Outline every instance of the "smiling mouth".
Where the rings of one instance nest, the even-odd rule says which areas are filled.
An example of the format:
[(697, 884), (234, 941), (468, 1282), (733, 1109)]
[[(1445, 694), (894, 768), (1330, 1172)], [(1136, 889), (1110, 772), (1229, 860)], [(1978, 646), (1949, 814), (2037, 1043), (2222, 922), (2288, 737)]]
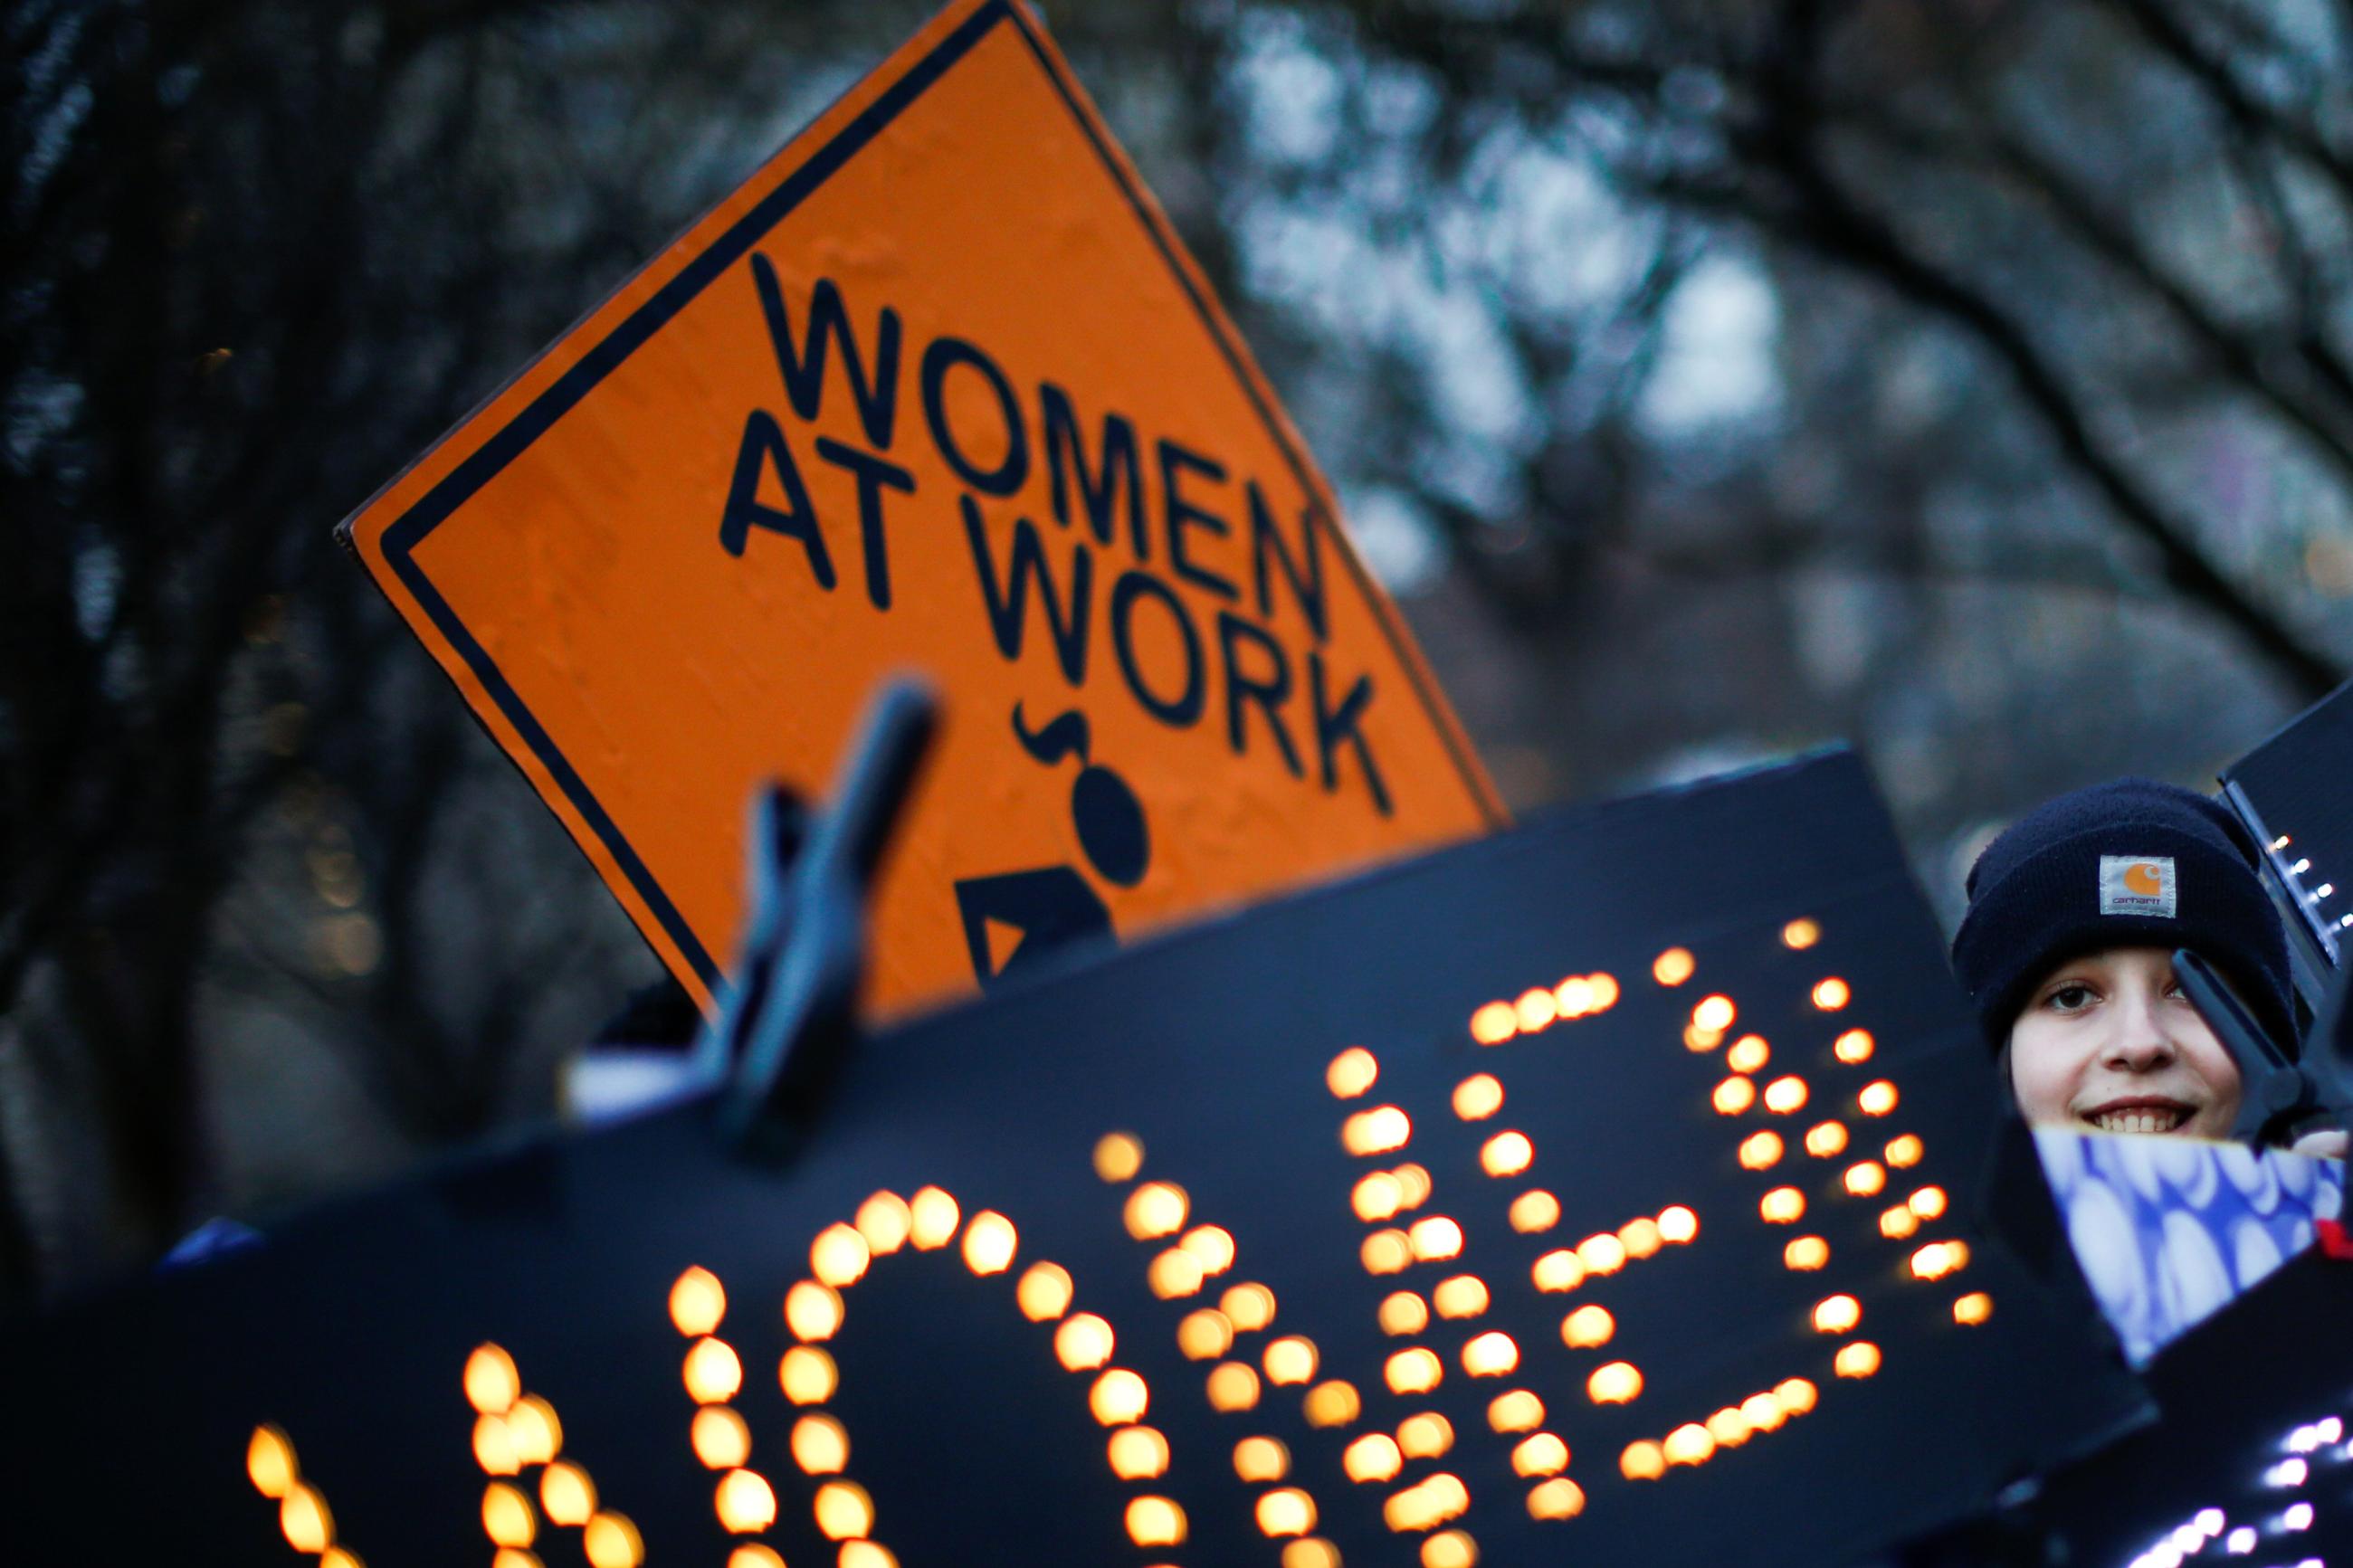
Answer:
[(2085, 1113), (2082, 1119), (2103, 1132), (2147, 1134), (2175, 1132), (2191, 1119), (2192, 1111), (2186, 1107), (2141, 1105), (2102, 1110)]

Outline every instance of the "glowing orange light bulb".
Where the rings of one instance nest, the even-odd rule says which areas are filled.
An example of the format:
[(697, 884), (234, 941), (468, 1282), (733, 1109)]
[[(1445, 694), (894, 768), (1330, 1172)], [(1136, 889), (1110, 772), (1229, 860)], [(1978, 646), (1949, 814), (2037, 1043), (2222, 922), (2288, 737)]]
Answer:
[(1795, 1187), (1784, 1186), (1769, 1190), (1760, 1200), (1759, 1210), (1761, 1217), (1767, 1223), (1783, 1224), (1793, 1223), (1803, 1215), (1806, 1205), (1802, 1194)]
[(1280, 1557), (1280, 1568), (1342, 1568), (1341, 1556), (1336, 1547), (1327, 1541), (1318, 1538), (1310, 1537), (1285, 1543)]
[(1924, 1220), (1933, 1220), (1942, 1216), (1947, 1206), (1947, 1196), (1942, 1188), (1931, 1185), (1916, 1190), (1907, 1198), (1907, 1205), (1915, 1214)]
[(1260, 1399), (1260, 1383), (1256, 1372), (1247, 1364), (1229, 1361), (1213, 1368), (1207, 1380), (1207, 1397), (1214, 1409), (1229, 1413), (1253, 1408)]
[(1890, 1166), (1903, 1168), (1917, 1164), (1924, 1156), (1925, 1147), (1922, 1140), (1916, 1135), (1905, 1134), (1888, 1142), (1883, 1152), (1886, 1162)]
[(1860, 1322), (1861, 1310), (1858, 1300), (1851, 1295), (1841, 1294), (1826, 1298), (1815, 1306), (1812, 1315), (1813, 1325), (1818, 1331), (1831, 1333), (1843, 1333), (1854, 1328)]
[(1842, 1032), (1833, 1043), (1833, 1054), (1841, 1062), (1852, 1065), (1859, 1064), (1870, 1058), (1875, 1049), (1875, 1041), (1870, 1031), (1859, 1027)]
[(794, 1425), (790, 1436), (790, 1449), (796, 1462), (806, 1475), (837, 1475), (846, 1468), (849, 1454), (849, 1443), (846, 1430), (838, 1420), (822, 1413), (801, 1416)]
[(1589, 978), (1579, 976), (1564, 977), (1554, 988), (1559, 1017), (1566, 1020), (1582, 1017), (1593, 1010), (1594, 988)]
[(1174, 1184), (1156, 1182), (1145, 1184), (1131, 1194), (1124, 1206), (1124, 1223), (1131, 1235), (1140, 1241), (1176, 1235), (1183, 1226), (1189, 1211), (1189, 1201), (1184, 1190)]
[(1737, 1151), (1739, 1163), (1746, 1169), (1759, 1170), (1767, 1168), (1780, 1161), (1784, 1152), (1783, 1142), (1778, 1134), (1768, 1130), (1757, 1132), (1743, 1141)]
[(1276, 1384), (1304, 1383), (1315, 1373), (1315, 1341), (1293, 1332), (1271, 1342), (1259, 1359), (1266, 1369), (1266, 1380)]
[(788, 1401), (797, 1405), (822, 1404), (831, 1397), (839, 1378), (833, 1359), (822, 1350), (804, 1345), (788, 1349), (779, 1363), (779, 1386)]
[(1096, 1143), (1092, 1157), (1094, 1168), (1100, 1179), (1110, 1184), (1123, 1183), (1133, 1178), (1140, 1171), (1145, 1151), (1140, 1141), (1131, 1133), (1113, 1132), (1106, 1135)]
[[(536, 1518), (527, 1496), (515, 1486), (502, 1481), (493, 1481), (486, 1487), (481, 1506), (481, 1519), (485, 1533), (495, 1545), (525, 1549), (532, 1544), (536, 1533)], [(323, 1550), (323, 1540), (318, 1547), (310, 1550)]]
[(1163, 1300), (1171, 1300), (1193, 1295), (1199, 1291), (1203, 1284), (1204, 1271), (1199, 1258), (1180, 1247), (1168, 1249), (1156, 1257), (1147, 1269), (1147, 1282), (1154, 1294)]
[(1722, 994), (1711, 994), (1695, 1005), (1691, 1015), (1691, 1021), (1695, 1026), (1707, 1031), (1720, 1033), (1727, 1029), (1736, 1017), (1737, 1008), (1730, 998)]
[(1575, 1482), (1564, 1477), (1545, 1482), (1531, 1489), (1527, 1499), (1527, 1509), (1532, 1518), (1540, 1521), (1552, 1521), (1574, 1518), (1583, 1511), (1586, 1500), (1584, 1491)]
[(1332, 1380), (1318, 1384), (1309, 1392), (1303, 1404), (1303, 1413), (1310, 1426), (1320, 1428), (1345, 1426), (1356, 1421), (1361, 1412), (1361, 1399), (1354, 1385), (1344, 1380)]
[(502, 1415), (521, 1394), (520, 1380), (512, 1359), (501, 1346), (486, 1342), (470, 1353), (464, 1368), (463, 1380), (467, 1399), (480, 1414)]
[(1351, 1442), (1343, 1452), (1343, 1469), (1350, 1479), (1356, 1482), (1383, 1481), (1393, 1479), (1401, 1470), (1403, 1459), (1396, 1441), (1385, 1434), (1367, 1434)]
[(1406, 1458), (1418, 1459), (1440, 1457), (1451, 1449), (1455, 1439), (1451, 1426), (1444, 1416), (1434, 1412), (1424, 1412), (1408, 1417), (1400, 1424), (1398, 1433), (1398, 1447)]
[(1626, 1246), (1617, 1236), (1605, 1233), (1590, 1237), (1580, 1243), (1576, 1250), (1577, 1257), (1588, 1273), (1598, 1275), (1609, 1275), (1622, 1268), (1627, 1257)]
[(1890, 1081), (1882, 1079), (1866, 1086), (1858, 1096), (1858, 1107), (1864, 1114), (1876, 1117), (1887, 1115), (1896, 1107), (1899, 1098), (1895, 1086)]
[(1173, 1500), (1164, 1497), (1145, 1496), (1131, 1499), (1125, 1510), (1125, 1524), (1133, 1542), (1141, 1547), (1163, 1547), (1182, 1544), (1187, 1536), (1187, 1520), (1182, 1509)]
[(1092, 1313), (1078, 1313), (1065, 1320), (1058, 1326), (1054, 1338), (1055, 1355), (1064, 1368), (1071, 1371), (1093, 1371), (1107, 1364), (1114, 1352), (1116, 1336), (1108, 1321)]
[(1561, 1332), (1565, 1343), (1571, 1348), (1593, 1348), (1608, 1342), (1614, 1335), (1614, 1318), (1607, 1310), (1598, 1305), (1588, 1305), (1568, 1313), (1563, 1321)]
[(811, 1279), (797, 1282), (787, 1290), (784, 1310), (786, 1325), (797, 1338), (807, 1342), (829, 1339), (841, 1324), (844, 1308), (840, 1296), (832, 1289)]
[(1787, 1244), (1784, 1250), (1784, 1265), (1792, 1270), (1813, 1271), (1825, 1267), (1831, 1255), (1827, 1242), (1819, 1237), (1807, 1236), (1795, 1238)]
[(282, 1499), (299, 1478), (299, 1468), (290, 1440), (277, 1426), (266, 1425), (256, 1427), (249, 1440), (247, 1459), (248, 1475), (260, 1495), (272, 1500)]
[(864, 1489), (854, 1482), (839, 1480), (820, 1486), (813, 1501), (813, 1514), (819, 1530), (828, 1539), (837, 1542), (867, 1537), (872, 1533), (874, 1515), (871, 1498)]
[(1459, 1256), (1464, 1244), (1463, 1233), (1456, 1222), (1444, 1216), (1431, 1216), (1416, 1222), (1407, 1230), (1409, 1249), (1417, 1259), (1427, 1261), (1441, 1260)]
[(1149, 1390), (1141, 1375), (1124, 1369), (1113, 1369), (1102, 1373), (1090, 1390), (1090, 1409), (1099, 1422), (1107, 1426), (1122, 1425), (1140, 1420), (1148, 1410)]
[(1133, 1425), (1114, 1431), (1107, 1442), (1107, 1459), (1114, 1474), (1123, 1480), (1152, 1479), (1166, 1472), (1171, 1456), (1166, 1437), (1155, 1428)]
[(1399, 1184), (1402, 1193), (1401, 1207), (1406, 1210), (1417, 1208), (1429, 1198), (1432, 1188), (1431, 1180), (1426, 1169), (1419, 1164), (1409, 1163), (1399, 1166), (1390, 1173)]
[(1242, 1438), (1233, 1448), (1233, 1466), (1239, 1479), (1247, 1483), (1264, 1483), (1282, 1479), (1290, 1470), (1290, 1458), (1287, 1448), (1278, 1439), (1260, 1436)]
[(1530, 1432), (1542, 1424), (1545, 1414), (1544, 1405), (1538, 1396), (1527, 1390), (1516, 1390), (1497, 1396), (1489, 1405), (1488, 1416), (1491, 1426), (1498, 1433)]
[(1907, 1205), (1895, 1205), (1883, 1211), (1880, 1217), (1879, 1227), (1883, 1236), (1894, 1239), (1906, 1238), (1915, 1233), (1922, 1222)]
[(1620, 994), (1620, 986), (1612, 975), (1604, 972), (1598, 972), (1588, 977), (1591, 989), (1591, 1013), (1604, 1012), (1612, 1006)]
[(1465, 1079), (1455, 1087), (1451, 1098), (1452, 1108), (1459, 1118), (1465, 1121), (1478, 1121), (1493, 1116), (1504, 1104), (1504, 1093), (1499, 1080), (1490, 1074), (1480, 1073)]
[(1417, 1348), (1398, 1352), (1386, 1360), (1384, 1373), (1386, 1383), (1393, 1393), (1400, 1394), (1425, 1393), (1436, 1388), (1442, 1380), (1443, 1367), (1435, 1352), (1426, 1348)]
[(1793, 950), (1806, 950), (1816, 944), (1820, 938), (1820, 929), (1818, 922), (1810, 919), (1803, 918), (1787, 922), (1780, 936), (1784, 945)]
[(1846, 1191), (1857, 1196), (1872, 1196), (1881, 1192), (1885, 1187), (1886, 1174), (1884, 1168), (1876, 1162), (1862, 1161), (1849, 1167), (1843, 1174), (1843, 1184)]
[(1496, 1135), (1482, 1145), (1480, 1157), (1482, 1170), (1491, 1176), (1499, 1177), (1517, 1174), (1528, 1169), (1533, 1161), (1533, 1147), (1529, 1138), (1514, 1130)]
[(1751, 1396), (1739, 1406), (1740, 1415), (1753, 1431), (1768, 1432), (1775, 1430), (1788, 1418), (1788, 1413), (1770, 1391)]
[(1955, 1322), (1966, 1326), (1974, 1326), (1989, 1320), (1992, 1312), (1993, 1303), (1989, 1295), (1980, 1291), (1965, 1295), (1955, 1300), (1952, 1310)]
[(1763, 1099), (1767, 1110), (1779, 1114), (1789, 1114), (1802, 1108), (1808, 1100), (1808, 1087), (1802, 1079), (1794, 1075), (1786, 1075), (1772, 1081), (1764, 1090)]
[(1632, 1364), (1622, 1361), (1607, 1363), (1594, 1371), (1588, 1379), (1588, 1394), (1595, 1404), (1621, 1404), (1630, 1402), (1640, 1394), (1643, 1384), (1641, 1374)]
[(1617, 1234), (1629, 1257), (1637, 1259), (1647, 1258), (1657, 1254), (1663, 1243), (1663, 1237), (1657, 1222), (1646, 1216), (1639, 1216), (1623, 1225)]
[(818, 1233), (810, 1248), (811, 1270), (819, 1281), (830, 1287), (844, 1288), (854, 1284), (865, 1274), (871, 1258), (871, 1248), (863, 1235), (851, 1226), (838, 1223)]
[(1525, 992), (1514, 1004), (1519, 1031), (1525, 1034), (1537, 1032), (1548, 1026), (1558, 1016), (1557, 998), (1548, 987), (1535, 987)]
[(1500, 1331), (1490, 1331), (1475, 1336), (1465, 1343), (1461, 1353), (1463, 1369), (1472, 1377), (1498, 1376), (1508, 1373), (1517, 1368), (1519, 1358), (1516, 1344), (1509, 1335)]
[(1695, 1022), (1686, 1026), (1682, 1037), (1687, 1049), (1695, 1054), (1703, 1054), (1712, 1051), (1723, 1043), (1724, 1037), (1722, 1031), (1706, 1028)]
[(731, 1533), (746, 1534), (763, 1531), (776, 1521), (776, 1505), (774, 1492), (765, 1479), (751, 1470), (738, 1469), (721, 1477), (714, 1496), (714, 1510), (723, 1527)]
[(1718, 1113), (1728, 1116), (1743, 1114), (1756, 1103), (1757, 1089), (1752, 1079), (1743, 1076), (1734, 1076), (1725, 1079), (1717, 1085), (1711, 1097), (1714, 1107)]
[(695, 1342), (684, 1361), (683, 1378), (686, 1390), (696, 1404), (720, 1404), (733, 1399), (742, 1384), (742, 1366), (736, 1353), (723, 1341), (707, 1337)]
[(1177, 1341), (1180, 1351), (1190, 1360), (1213, 1360), (1226, 1353), (1233, 1342), (1234, 1330), (1230, 1320), (1221, 1311), (1212, 1309), (1203, 1309), (1188, 1314), (1178, 1325)]
[(1694, 1212), (1686, 1206), (1673, 1205), (1661, 1212), (1656, 1221), (1662, 1239), (1670, 1244), (1680, 1245), (1692, 1241), (1698, 1235), (1699, 1223)]
[(691, 1339), (713, 1333), (722, 1320), (725, 1310), (725, 1292), (717, 1277), (701, 1267), (689, 1267), (673, 1284), (669, 1298), (669, 1309), (673, 1323), (681, 1333)]
[(1574, 1289), (1583, 1281), (1587, 1273), (1586, 1266), (1574, 1250), (1559, 1249), (1546, 1253), (1537, 1258), (1531, 1268), (1531, 1280), (1540, 1291), (1563, 1292)]
[(593, 1482), (582, 1468), (566, 1461), (558, 1461), (543, 1468), (540, 1483), (540, 1500), (543, 1512), (550, 1522), (564, 1527), (583, 1527), (595, 1512), (596, 1495)]
[(1352, 1189), (1351, 1206), (1357, 1218), (1368, 1222), (1377, 1222), (1392, 1217), (1403, 1205), (1403, 1188), (1395, 1176), (1388, 1173), (1374, 1173), (1360, 1179)]
[(1801, 1415), (1810, 1411), (1816, 1404), (1817, 1396), (1815, 1386), (1805, 1378), (1790, 1378), (1776, 1385), (1772, 1394), (1778, 1405), (1790, 1415)]
[(1440, 1282), (1433, 1290), (1431, 1300), (1440, 1317), (1457, 1320), (1478, 1316), (1486, 1310), (1490, 1301), (1489, 1292), (1483, 1282), (1475, 1276), (1462, 1275)]
[[(724, 1568), (785, 1568), (784, 1558), (772, 1548), (754, 1542), (744, 1542), (733, 1547)], [(494, 1563), (492, 1568), (501, 1568)]]
[(1474, 1039), (1482, 1046), (1495, 1046), (1509, 1040), (1519, 1031), (1516, 1014), (1511, 1004), (1496, 1001), (1483, 1005), (1475, 1011), (1470, 1022), (1470, 1030)]
[(1695, 966), (1694, 957), (1687, 950), (1678, 947), (1665, 950), (1654, 960), (1651, 971), (1655, 981), (1662, 986), (1673, 987), (1681, 984), (1691, 977)]
[(894, 1193), (885, 1190), (873, 1193), (858, 1207), (851, 1223), (867, 1243), (871, 1255), (878, 1257), (894, 1254), (910, 1239), (913, 1225), (913, 1212), (906, 1201)]
[(1366, 1271), (1375, 1275), (1398, 1274), (1413, 1262), (1413, 1253), (1406, 1231), (1391, 1228), (1375, 1232), (1366, 1237), (1360, 1245), (1360, 1260)]
[(1326, 1068), (1326, 1085), (1335, 1098), (1349, 1099), (1359, 1097), (1369, 1089), (1377, 1079), (1379, 1069), (1377, 1060), (1370, 1052), (1360, 1047), (1351, 1047), (1335, 1057)]
[(1695, 1422), (1676, 1426), (1667, 1436), (1662, 1446), (1662, 1455), (1670, 1465), (1695, 1466), (1705, 1462), (1715, 1452), (1715, 1441), (1704, 1426)]
[(699, 1460), (709, 1469), (723, 1470), (741, 1468), (749, 1458), (750, 1439), (747, 1423), (736, 1411), (723, 1405), (710, 1405), (698, 1408), (690, 1428), (691, 1444)]
[(1719, 1447), (1736, 1447), (1746, 1442), (1751, 1434), (1751, 1426), (1739, 1407), (1725, 1407), (1710, 1415), (1704, 1425), (1709, 1435)]
[(1039, 1262), (1025, 1270), (1017, 1286), (1017, 1303), (1026, 1318), (1033, 1321), (1049, 1321), (1060, 1317), (1068, 1308), (1073, 1297), (1073, 1283), (1067, 1270), (1050, 1262)]
[(1813, 989), (1812, 999), (1816, 1008), (1824, 1011), (1835, 1011), (1843, 1008), (1851, 999), (1851, 989), (1842, 979), (1834, 976), (1826, 978), (1817, 984)]
[(1419, 1552), (1421, 1568), (1475, 1568), (1479, 1556), (1475, 1542), (1464, 1531), (1455, 1530), (1440, 1532), (1425, 1541)]
[(1804, 1140), (1807, 1153), (1818, 1158), (1834, 1157), (1846, 1148), (1849, 1141), (1846, 1128), (1837, 1121), (1829, 1121), (1818, 1124), (1809, 1130)]
[[(333, 1520), (322, 1496), (311, 1485), (296, 1480), (290, 1482), (280, 1500), (280, 1522), (282, 1535), (296, 1552), (315, 1555), (322, 1553), (332, 1542)], [(530, 1538), (526, 1531), (524, 1544)]]
[(955, 1237), (962, 1212), (953, 1196), (936, 1186), (926, 1186), (914, 1193), (910, 1204), (910, 1239), (918, 1250), (933, 1250), (945, 1246)]
[(1230, 1288), (1220, 1297), (1219, 1309), (1232, 1323), (1237, 1331), (1253, 1331), (1265, 1328), (1272, 1321), (1276, 1311), (1276, 1300), (1271, 1291), (1261, 1283), (1242, 1283)]
[(1620, 1471), (1629, 1480), (1645, 1480), (1660, 1479), (1665, 1472), (1666, 1461), (1660, 1445), (1654, 1442), (1644, 1440), (1628, 1445), (1621, 1454)]
[(1880, 1352), (1875, 1345), (1864, 1341), (1854, 1341), (1841, 1346), (1833, 1360), (1833, 1367), (1837, 1376), (1857, 1379), (1866, 1378), (1875, 1373), (1881, 1363)]
[(1262, 1494), (1257, 1500), (1254, 1512), (1261, 1532), (1271, 1538), (1303, 1536), (1316, 1522), (1316, 1510), (1308, 1493), (1295, 1488), (1281, 1488)]
[(1351, 1154), (1365, 1155), (1390, 1152), (1405, 1147), (1411, 1140), (1411, 1121), (1403, 1110), (1394, 1106), (1383, 1106), (1350, 1115), (1342, 1125), (1342, 1144)]
[(1418, 1333), (1427, 1326), (1430, 1315), (1429, 1308), (1421, 1297), (1412, 1291), (1398, 1291), (1385, 1297), (1377, 1310), (1377, 1321), (1384, 1333), (1393, 1336)]
[(966, 1266), (974, 1274), (986, 1277), (1006, 1271), (1015, 1258), (1018, 1245), (1017, 1229), (1006, 1216), (992, 1210), (975, 1215), (965, 1227), (962, 1250)]
[(515, 1401), (507, 1413), (505, 1420), (515, 1457), (520, 1465), (543, 1464), (554, 1458), (562, 1447), (562, 1426), (550, 1404), (540, 1396), (525, 1394)]
[(1560, 1203), (1552, 1193), (1539, 1189), (1532, 1189), (1516, 1195), (1508, 1210), (1509, 1223), (1515, 1231), (1525, 1234), (1541, 1233), (1551, 1228), (1558, 1223), (1561, 1214)]
[(1768, 1043), (1761, 1037), (1750, 1034), (1734, 1043), (1726, 1056), (1726, 1067), (1735, 1073), (1752, 1074), (1768, 1063), (1770, 1054)]
[(605, 1510), (592, 1518), (582, 1532), (583, 1552), (592, 1568), (638, 1568), (643, 1560), (642, 1540), (636, 1527), (625, 1515)]

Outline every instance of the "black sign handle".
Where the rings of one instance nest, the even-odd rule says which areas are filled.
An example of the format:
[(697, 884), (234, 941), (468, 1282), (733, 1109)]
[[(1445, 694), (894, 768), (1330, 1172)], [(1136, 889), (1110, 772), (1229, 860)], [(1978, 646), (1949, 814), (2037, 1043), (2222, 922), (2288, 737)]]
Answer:
[(806, 818), (788, 792), (773, 788), (762, 804), (756, 847), (754, 910), (739, 966), (718, 1017), (699, 1050), (726, 1078), (717, 1108), (722, 1134), (745, 1152), (775, 1160), (787, 1155), (821, 1109), (825, 1089), (858, 1037), (855, 1008), (866, 957), (865, 912), (873, 876), (914, 785), (937, 729), (937, 700), (923, 684), (902, 678), (888, 685), (870, 708), (827, 811)]

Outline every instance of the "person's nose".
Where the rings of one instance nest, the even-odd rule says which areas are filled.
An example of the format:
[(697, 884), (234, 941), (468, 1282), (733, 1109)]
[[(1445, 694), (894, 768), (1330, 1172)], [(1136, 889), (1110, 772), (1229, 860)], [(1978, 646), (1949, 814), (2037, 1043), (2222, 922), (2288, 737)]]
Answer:
[(2154, 999), (2131, 994), (2118, 999), (2111, 1013), (2112, 1031), (2105, 1056), (2109, 1066), (2119, 1070), (2138, 1073), (2151, 1072), (2170, 1064), (2179, 1051)]

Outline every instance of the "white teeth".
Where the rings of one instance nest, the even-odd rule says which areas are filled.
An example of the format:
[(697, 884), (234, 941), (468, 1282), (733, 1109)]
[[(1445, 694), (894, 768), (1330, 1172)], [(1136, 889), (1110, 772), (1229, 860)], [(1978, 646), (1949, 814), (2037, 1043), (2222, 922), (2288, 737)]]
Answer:
[(2155, 1110), (2137, 1109), (2099, 1113), (2087, 1119), (2096, 1127), (2105, 1132), (2142, 1134), (2169, 1132), (2177, 1129), (2188, 1120), (2189, 1112), (2173, 1109)]

